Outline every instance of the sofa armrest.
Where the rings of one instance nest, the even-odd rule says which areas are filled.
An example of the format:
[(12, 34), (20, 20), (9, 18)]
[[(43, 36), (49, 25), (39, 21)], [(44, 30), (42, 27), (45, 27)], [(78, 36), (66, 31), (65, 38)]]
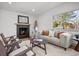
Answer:
[(62, 33), (60, 36), (60, 45), (65, 48), (68, 48), (71, 44), (71, 42), (72, 34), (68, 33)]

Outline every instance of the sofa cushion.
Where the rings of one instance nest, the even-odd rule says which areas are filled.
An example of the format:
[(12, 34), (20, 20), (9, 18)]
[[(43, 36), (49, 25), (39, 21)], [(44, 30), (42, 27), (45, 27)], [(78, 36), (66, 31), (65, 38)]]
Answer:
[(49, 37), (51, 36), (47, 36), (41, 35), (41, 38), (45, 40), (47, 42), (57, 45), (59, 45), (59, 41), (61, 41), (59, 39), (53, 36)]
[(50, 37), (51, 42), (50, 40), (50, 42), (55, 45), (60, 46), (60, 40), (58, 38), (54, 37)]

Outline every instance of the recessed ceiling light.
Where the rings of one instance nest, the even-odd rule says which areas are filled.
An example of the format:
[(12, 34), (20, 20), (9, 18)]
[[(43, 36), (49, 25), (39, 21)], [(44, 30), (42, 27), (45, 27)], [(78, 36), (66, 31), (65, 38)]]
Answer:
[(8, 2), (8, 4), (12, 4), (12, 2)]
[(34, 9), (33, 7), (32, 12), (35, 12), (35, 8)]

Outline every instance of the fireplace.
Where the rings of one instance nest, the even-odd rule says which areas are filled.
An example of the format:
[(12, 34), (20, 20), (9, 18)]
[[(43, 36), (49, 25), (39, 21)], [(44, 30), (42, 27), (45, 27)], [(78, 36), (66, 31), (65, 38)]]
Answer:
[(28, 38), (29, 36), (29, 25), (25, 25), (19, 24), (21, 25), (17, 25), (17, 37), (20, 38)]
[(19, 28), (19, 35), (21, 35), (23, 37), (27, 36), (27, 32), (28, 28)]

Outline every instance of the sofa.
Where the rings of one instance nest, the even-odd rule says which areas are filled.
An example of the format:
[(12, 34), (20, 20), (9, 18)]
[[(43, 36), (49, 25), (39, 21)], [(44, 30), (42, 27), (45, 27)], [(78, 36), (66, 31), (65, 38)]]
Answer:
[(62, 32), (64, 33), (60, 34), (60, 38), (58, 38), (54, 36), (55, 32), (56, 31), (49, 31), (49, 35), (48, 36), (44, 35), (40, 35), (40, 39), (41, 38), (45, 40), (49, 43), (54, 44), (54, 45), (62, 47), (66, 50), (68, 47), (69, 49), (69, 45), (70, 46), (72, 41), (72, 37), (73, 35), (67, 32)]

